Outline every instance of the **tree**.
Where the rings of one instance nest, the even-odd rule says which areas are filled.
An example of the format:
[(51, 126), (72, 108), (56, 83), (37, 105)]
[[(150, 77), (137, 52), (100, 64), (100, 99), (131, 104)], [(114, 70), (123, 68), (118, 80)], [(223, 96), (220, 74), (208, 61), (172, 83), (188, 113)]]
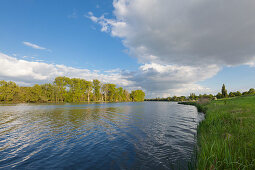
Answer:
[(241, 96), (242, 95), (240, 91), (236, 91), (238, 92), (234, 92), (234, 95), (237, 96)]
[(92, 82), (88, 81), (86, 81), (86, 89), (87, 97), (87, 101), (90, 102), (90, 96), (92, 92), (92, 88), (93, 88)]
[(232, 92), (230, 92), (229, 95), (229, 97), (235, 97), (235, 94)]
[(136, 91), (132, 91), (130, 95), (132, 100), (132, 101), (137, 102), (144, 101), (145, 93), (141, 90), (134, 90)]
[(197, 98), (195, 94), (196, 93), (190, 93), (189, 99), (192, 100), (196, 100)]
[(66, 92), (66, 88), (67, 84), (71, 83), (70, 82), (70, 79), (67, 77), (56, 77), (54, 83), (58, 88), (58, 93), (56, 93), (56, 101), (63, 101), (61, 102), (65, 101), (65, 98), (67, 94)]
[[(101, 84), (99, 80), (93, 80), (93, 82), (78, 78), (73, 78), (71, 79), (67, 77), (56, 77), (53, 84), (49, 84), (51, 83), (39, 85), (37, 84), (32, 87), (20, 87), (13, 82), (0, 81), (0, 102), (77, 102), (92, 101), (90, 100), (97, 101), (109, 101), (114, 102), (119, 101), (121, 102), (126, 101), (130, 101), (131, 97), (129, 92), (121, 87), (117, 88), (115, 84)], [(144, 101), (144, 92), (137, 90), (139, 91), (134, 91), (133, 98), (131, 98), (135, 101)]]
[(102, 88), (104, 101), (107, 101), (108, 99), (109, 88), (109, 84), (104, 84)]
[(101, 84), (99, 80), (93, 80), (93, 86), (94, 100), (96, 101), (100, 101), (101, 99), (101, 94), (100, 90), (101, 88)]
[(8, 101), (6, 102), (14, 101), (18, 101), (18, 94), (20, 89), (19, 88), (16, 84), (16, 83), (11, 81), (9, 82), (4, 81), (0, 81), (0, 101)]
[(223, 84), (222, 88), (221, 92), (222, 90), (222, 96), (223, 98), (227, 98), (228, 96), (228, 94), (224, 84)]
[(218, 100), (219, 99), (222, 98), (222, 94), (220, 93), (219, 92), (216, 96)]
[(108, 101), (112, 102), (117, 101), (117, 92), (116, 85), (114, 84), (108, 84)]
[(254, 88), (250, 88), (252, 89), (249, 89), (248, 93), (251, 94), (255, 94), (255, 89)]

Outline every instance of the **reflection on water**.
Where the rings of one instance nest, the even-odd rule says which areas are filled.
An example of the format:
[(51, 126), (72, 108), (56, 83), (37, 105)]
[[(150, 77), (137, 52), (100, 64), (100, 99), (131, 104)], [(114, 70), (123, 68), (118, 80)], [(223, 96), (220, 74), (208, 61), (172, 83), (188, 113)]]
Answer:
[(33, 169), (39, 169), (41, 168), (50, 169), (54, 168), (67, 169), (156, 169), (187, 168), (190, 159), (192, 155), (195, 144), (195, 138), (197, 123), (202, 119), (202, 115), (198, 114), (195, 107), (166, 102), (145, 102), (141, 103), (119, 103), (97, 104), (84, 104), (74, 105), (70, 104), (58, 105), (32, 105), (24, 104), (12, 106), (0, 106), (0, 168)]

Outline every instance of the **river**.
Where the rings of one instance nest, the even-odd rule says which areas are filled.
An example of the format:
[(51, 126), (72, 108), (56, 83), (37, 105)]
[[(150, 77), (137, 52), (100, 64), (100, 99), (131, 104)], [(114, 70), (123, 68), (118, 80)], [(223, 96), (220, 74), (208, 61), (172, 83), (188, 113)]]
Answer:
[(196, 108), (193, 106), (180, 105), (174, 102), (149, 102), (131, 103), (91, 103), (69, 104), (32, 104), (0, 105), (0, 168), (8, 169), (12, 168), (17, 169), (187, 169), (191, 162), (196, 142), (196, 131), (198, 123), (203, 119), (203, 114), (198, 113)]

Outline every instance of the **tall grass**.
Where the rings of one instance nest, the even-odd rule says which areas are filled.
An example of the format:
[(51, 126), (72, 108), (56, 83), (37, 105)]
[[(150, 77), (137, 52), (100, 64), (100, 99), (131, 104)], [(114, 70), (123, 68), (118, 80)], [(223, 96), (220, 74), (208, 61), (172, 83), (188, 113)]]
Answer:
[(201, 111), (206, 111), (205, 120), (201, 122), (198, 128), (198, 141), (197, 164), (197, 169), (255, 169), (255, 96), (248, 96), (244, 97), (241, 97), (224, 100), (213, 101), (208, 104), (198, 105)]

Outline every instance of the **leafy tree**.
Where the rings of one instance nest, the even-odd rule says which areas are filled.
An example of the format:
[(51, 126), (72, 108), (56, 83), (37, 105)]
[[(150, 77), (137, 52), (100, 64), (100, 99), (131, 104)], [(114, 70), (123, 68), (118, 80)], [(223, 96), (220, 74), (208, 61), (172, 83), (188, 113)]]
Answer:
[(248, 93), (251, 94), (255, 94), (255, 89), (254, 88), (250, 88), (252, 89), (249, 89)]
[(108, 84), (108, 101), (112, 102), (117, 101), (117, 92), (116, 85), (114, 84)]
[(229, 93), (229, 97), (235, 97), (235, 93), (231, 92)]
[(240, 91), (236, 91), (238, 92), (234, 92), (234, 95), (237, 96), (241, 96), (242, 95)]
[(100, 89), (101, 91), (101, 84), (99, 80), (93, 80), (93, 85), (94, 97), (94, 101), (100, 101), (101, 99), (101, 95), (102, 97), (101, 93)]
[(220, 93), (219, 93), (216, 95), (217, 99), (221, 99), (222, 98), (222, 94)]
[(92, 82), (88, 81), (85, 82), (86, 84), (85, 88), (86, 86), (87, 99), (88, 103), (90, 101), (90, 97), (92, 92), (92, 88), (93, 88)]
[(141, 90), (134, 90), (136, 91), (132, 91), (130, 95), (132, 100), (132, 101), (137, 102), (144, 101), (145, 93)]
[(189, 97), (190, 100), (196, 100), (197, 98), (198, 97), (194, 94), (196, 93), (191, 93)]
[(223, 84), (221, 92), (222, 92), (222, 97), (224, 98), (228, 97), (228, 94), (224, 84)]
[[(122, 102), (131, 100), (131, 96), (129, 92), (121, 87), (117, 88), (115, 84), (101, 84), (99, 80), (93, 80), (93, 82), (78, 78), (73, 78), (71, 79), (67, 77), (56, 77), (53, 84), (47, 83), (49, 84), (45, 84), (39, 85), (37, 84), (32, 87), (20, 87), (13, 82), (0, 81), (0, 102), (34, 102), (32, 103), (39, 102), (77, 102), (92, 101), (90, 100), (97, 101), (105, 101), (118, 102), (116, 101)], [(133, 101), (144, 101), (144, 95), (140, 91), (136, 91), (133, 95)]]

